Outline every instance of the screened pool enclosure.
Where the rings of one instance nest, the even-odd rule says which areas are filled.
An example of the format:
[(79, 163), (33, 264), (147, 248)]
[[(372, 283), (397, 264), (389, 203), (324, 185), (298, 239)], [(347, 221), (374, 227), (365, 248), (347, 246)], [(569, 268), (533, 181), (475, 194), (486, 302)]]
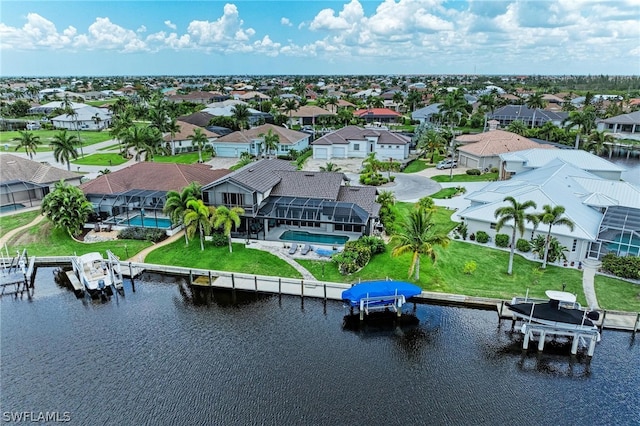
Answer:
[(604, 216), (599, 229), (598, 240), (590, 244), (589, 255), (590, 258), (600, 258), (609, 253), (619, 256), (640, 256), (640, 210), (628, 207), (613, 206), (608, 208)]
[(103, 223), (124, 227), (143, 227), (165, 229), (171, 228), (171, 223), (169, 219), (162, 211), (165, 204), (167, 191), (143, 190), (137, 190), (133, 189), (122, 193), (114, 194), (87, 194), (87, 199), (92, 203), (94, 210)]

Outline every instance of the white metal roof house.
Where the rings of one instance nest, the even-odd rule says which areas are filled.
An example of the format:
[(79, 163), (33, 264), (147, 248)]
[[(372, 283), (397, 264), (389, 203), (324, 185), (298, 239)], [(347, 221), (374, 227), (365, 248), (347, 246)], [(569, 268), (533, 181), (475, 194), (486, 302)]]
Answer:
[[(493, 238), (496, 234), (495, 225), (497, 221), (495, 214), (496, 209), (505, 205), (504, 197), (511, 196), (521, 203), (530, 200), (534, 201), (537, 205), (536, 211), (540, 212), (545, 204), (553, 206), (560, 205), (566, 208), (565, 216), (573, 221), (575, 225), (573, 232), (566, 226), (559, 225), (552, 228), (552, 236), (556, 237), (567, 249), (566, 255), (569, 261), (579, 262), (588, 257), (599, 258), (610, 252), (622, 255), (640, 255), (640, 188), (627, 182), (604, 179), (562, 159), (556, 158), (539, 167), (519, 173), (507, 180), (490, 183), (480, 190), (469, 194), (465, 198), (471, 201), (471, 205), (457, 214), (467, 225), (470, 233), (475, 233), (481, 230), (487, 232)], [(516, 238), (532, 239), (537, 234), (546, 235), (547, 229), (543, 224), (536, 229), (528, 222), (524, 236)], [(506, 226), (500, 232), (511, 236), (512, 227)]]
[(403, 160), (409, 157), (410, 139), (404, 135), (379, 128), (363, 128), (355, 126), (348, 126), (323, 136), (313, 142), (313, 158), (328, 160), (335, 158), (365, 158), (369, 153), (376, 152), (378, 160)]
[(437, 121), (433, 118), (439, 114), (441, 103), (433, 103), (417, 110), (411, 113), (412, 120), (417, 120), (422, 124), (426, 122), (431, 123)]
[(597, 127), (599, 131), (607, 131), (613, 133), (615, 137), (616, 137), (640, 140), (640, 111), (636, 111), (634, 112), (620, 115), (597, 121)]
[(89, 106), (85, 106), (85, 107), (74, 109), (75, 114), (73, 115), (62, 114), (50, 119), (53, 126), (60, 129), (75, 130), (101, 130), (110, 127), (112, 116), (108, 109)]

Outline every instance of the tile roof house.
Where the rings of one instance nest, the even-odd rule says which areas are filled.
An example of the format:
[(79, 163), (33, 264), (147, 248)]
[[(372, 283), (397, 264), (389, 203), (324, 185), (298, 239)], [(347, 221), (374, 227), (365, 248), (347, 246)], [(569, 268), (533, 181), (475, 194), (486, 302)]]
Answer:
[(456, 144), (463, 144), (458, 149), (458, 165), (464, 167), (485, 170), (500, 166), (500, 155), (505, 153), (526, 150), (535, 148), (548, 149), (556, 149), (553, 146), (540, 144), (522, 136), (511, 132), (500, 130), (491, 130), (487, 132), (476, 134), (468, 134), (455, 137)]
[(262, 233), (264, 238), (270, 240), (277, 240), (284, 230), (292, 229), (309, 231), (313, 233), (338, 234), (353, 238), (371, 234), (379, 216), (380, 205), (376, 203), (377, 191), (375, 187), (354, 187), (346, 185), (347, 179), (343, 173), (297, 171), (295, 166), (288, 161), (273, 159), (264, 159), (250, 164), (203, 187), (203, 199), (207, 205), (241, 206), (245, 211), (240, 227), (236, 231), (236, 236), (245, 235), (249, 237)]
[(106, 174), (80, 185), (88, 200), (92, 202), (95, 212), (103, 217), (111, 217), (111, 221), (115, 224), (127, 224), (126, 220), (141, 214), (156, 218), (166, 218), (162, 212), (168, 191), (179, 191), (193, 182), (204, 185), (216, 180), (230, 173), (228, 169), (213, 169), (207, 164), (187, 164), (140, 162), (126, 168)]
[(337, 114), (328, 110), (314, 105), (306, 105), (302, 106), (299, 106), (297, 110), (291, 111), (290, 116), (291, 120), (291, 124), (296, 125), (315, 125), (319, 117), (335, 116)]
[(313, 142), (313, 158), (329, 160), (335, 158), (365, 158), (369, 153), (376, 152), (378, 160), (405, 160), (409, 155), (410, 139), (404, 135), (379, 128), (363, 128), (355, 126), (348, 126), (334, 132), (324, 135)]
[(52, 190), (57, 182), (62, 180), (74, 186), (80, 185), (82, 175), (8, 153), (2, 153), (0, 157), (0, 205), (2, 212), (24, 208), (38, 206), (44, 196)]
[(615, 137), (626, 138), (631, 139), (640, 140), (640, 111), (637, 111), (600, 120), (597, 121), (597, 129), (600, 131), (607, 131), (613, 133)]
[[(237, 131), (221, 137), (212, 142), (212, 145), (216, 151), (216, 156), (223, 157), (239, 158), (244, 151), (253, 156), (260, 156), (268, 154), (273, 155), (287, 155), (289, 151), (294, 149), (300, 151), (309, 146), (310, 140), (310, 135), (306, 133), (293, 130), (271, 124), (265, 124), (247, 130)], [(264, 137), (269, 131), (278, 136), (279, 142), (275, 152), (266, 153), (264, 146)]]
[(396, 123), (401, 121), (403, 116), (396, 111), (392, 110), (388, 108), (370, 108), (366, 109), (355, 110), (353, 113), (354, 117), (360, 118), (364, 120), (368, 123), (376, 122), (383, 123)]
[[(521, 203), (530, 200), (536, 203), (538, 212), (546, 205), (556, 206), (560, 205), (565, 208), (565, 216), (575, 224), (573, 231), (564, 225), (557, 225), (552, 228), (552, 234), (566, 249), (565, 254), (569, 261), (581, 262), (587, 257), (599, 258), (610, 252), (620, 255), (640, 255), (640, 187), (626, 182), (601, 178), (561, 159), (557, 158), (538, 168), (519, 173), (508, 180), (489, 183), (481, 189), (465, 196), (471, 202), (470, 206), (459, 212), (459, 216), (467, 225), (469, 233), (475, 233), (482, 230), (495, 238), (496, 209), (505, 205), (504, 197), (511, 196)], [(538, 235), (546, 235), (547, 229), (540, 226), (536, 228), (530, 223), (526, 223), (524, 235), (517, 237), (529, 240)], [(511, 235), (511, 229), (507, 226), (499, 232)]]
[(210, 145), (219, 135), (208, 130), (184, 121), (177, 120), (176, 122), (180, 130), (174, 134), (168, 133), (163, 133), (163, 141), (167, 144), (173, 155), (179, 153), (192, 152), (197, 151), (197, 147), (193, 145), (191, 138), (196, 129), (200, 129), (203, 134), (207, 137)]

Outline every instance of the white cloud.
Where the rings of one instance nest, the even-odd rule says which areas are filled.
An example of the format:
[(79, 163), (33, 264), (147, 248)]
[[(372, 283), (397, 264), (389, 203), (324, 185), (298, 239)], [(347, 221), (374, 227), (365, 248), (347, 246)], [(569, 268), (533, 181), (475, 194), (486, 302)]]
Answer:
[(285, 17), (282, 17), (280, 21), (282, 26), (289, 26), (289, 27), (293, 26), (293, 25), (289, 19)]
[(177, 28), (176, 24), (172, 23), (170, 20), (166, 20), (165, 19), (164, 24), (171, 29), (176, 30)]
[(188, 27), (188, 33), (193, 41), (200, 46), (210, 49), (223, 51), (229, 49), (237, 49), (244, 48), (243, 42), (248, 41), (256, 32), (251, 28), (243, 29), (244, 22), (239, 18), (239, 14), (236, 6), (232, 4), (225, 4), (222, 16), (214, 22), (204, 21), (192, 21)]
[(91, 43), (95, 48), (118, 49), (123, 49), (127, 52), (139, 51), (143, 50), (147, 47), (144, 42), (138, 38), (136, 32), (124, 28), (111, 22), (109, 18), (102, 18), (98, 17), (94, 23), (89, 26), (88, 31)]
[(334, 9), (325, 9), (318, 13), (311, 23), (309, 27), (312, 30), (348, 30), (358, 23), (364, 16), (364, 12), (362, 7), (358, 0), (352, 0), (349, 4), (344, 5), (343, 9), (336, 17)]

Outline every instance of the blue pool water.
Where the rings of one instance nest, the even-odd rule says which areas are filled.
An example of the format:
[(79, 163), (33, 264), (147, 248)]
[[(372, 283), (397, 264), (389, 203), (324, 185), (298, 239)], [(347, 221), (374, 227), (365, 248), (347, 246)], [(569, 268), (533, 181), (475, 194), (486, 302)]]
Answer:
[(0, 214), (3, 213), (16, 211), (25, 208), (26, 206), (22, 204), (18, 203), (14, 204), (0, 206)]
[(343, 245), (349, 238), (345, 236), (312, 233), (304, 231), (288, 230), (281, 235), (279, 239), (281, 240), (303, 242), (310, 242), (324, 244), (336, 244)]
[(611, 251), (617, 252), (620, 251), (619, 255), (624, 255), (628, 253), (629, 255), (636, 256), (640, 253), (640, 239), (634, 237), (630, 239), (628, 235), (624, 236), (618, 235), (613, 243), (608, 244), (607, 248)]
[(131, 217), (118, 222), (119, 225), (123, 225), (143, 227), (147, 227), (165, 229), (171, 228), (171, 220), (166, 218), (157, 218), (137, 215), (138, 216)]

